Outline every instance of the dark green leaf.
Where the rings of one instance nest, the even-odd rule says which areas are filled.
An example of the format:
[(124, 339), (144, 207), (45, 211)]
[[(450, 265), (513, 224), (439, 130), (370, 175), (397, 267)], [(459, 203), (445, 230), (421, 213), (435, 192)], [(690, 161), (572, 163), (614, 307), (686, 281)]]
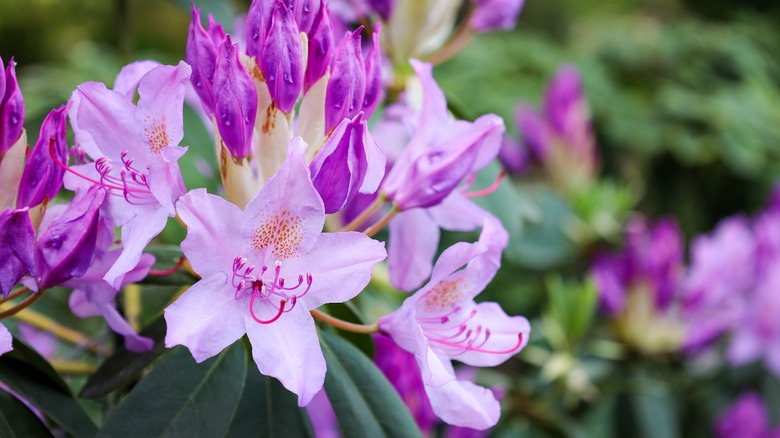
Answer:
[(108, 437), (143, 436), (147, 437), (178, 436), (221, 436), (226, 433), (240, 400), (246, 374), (246, 356), (242, 343), (236, 343), (217, 356), (199, 364), (195, 362), (186, 348), (180, 347), (175, 349), (150, 372), (109, 416), (97, 436)]
[(300, 437), (314, 437), (307, 411), (297, 406), (297, 396), (285, 389), (278, 380), (260, 374), (254, 365), (250, 365), (247, 376), (243, 394), (226, 437), (279, 437), (283, 438)]
[(151, 351), (140, 353), (129, 351), (124, 346), (116, 350), (113, 355), (106, 359), (95, 372), (89, 378), (79, 394), (83, 398), (95, 398), (103, 396), (123, 385), (136, 376), (164, 351), (164, 340), (166, 329), (164, 317), (160, 316), (148, 326), (139, 333), (154, 340), (155, 344)]
[(668, 387), (664, 382), (639, 375), (635, 382), (638, 392), (631, 397), (631, 403), (639, 428), (647, 438), (673, 438), (678, 437), (678, 421), (674, 401)]
[(576, 248), (569, 234), (574, 217), (567, 203), (552, 190), (542, 186), (534, 187), (524, 186), (526, 193), (530, 194), (534, 200), (541, 213), (538, 218), (527, 222), (519, 239), (510, 241), (510, 245), (507, 249), (506, 255), (524, 266), (536, 268), (548, 268), (561, 263), (572, 256)]
[(26, 406), (20, 401), (10, 394), (4, 391), (0, 391), (0, 436), (8, 438), (25, 438), (48, 437), (52, 436), (37, 416)]
[(96, 427), (84, 410), (75, 400), (67, 387), (63, 388), (63, 383), (50, 366), (43, 366), (45, 360), (29, 349), (25, 350), (21, 342), (14, 340), (14, 348), (20, 348), (16, 353), (7, 354), (0, 357), (0, 379), (12, 390), (18, 394), (58, 424), (68, 433), (76, 437), (90, 437), (95, 435)]
[(61, 378), (54, 368), (50, 365), (48, 361), (37, 352), (28, 346), (22, 341), (14, 337), (13, 342), (13, 351), (6, 353), (6, 357), (11, 357), (32, 366), (55, 382), (64, 392), (69, 392), (70, 390), (66, 383)]
[(345, 437), (406, 437), (421, 436), (415, 421), (395, 390), (374, 364), (355, 347), (335, 334), (321, 331), (320, 338), (323, 351), (328, 366), (325, 382), (325, 388)]

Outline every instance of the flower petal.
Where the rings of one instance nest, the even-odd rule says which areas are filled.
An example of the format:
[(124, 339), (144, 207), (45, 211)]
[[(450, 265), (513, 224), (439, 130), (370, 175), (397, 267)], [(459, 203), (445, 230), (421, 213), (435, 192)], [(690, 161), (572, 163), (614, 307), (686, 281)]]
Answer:
[(434, 258), (438, 245), (440, 233), (438, 225), (432, 221), (424, 209), (412, 209), (398, 214), (389, 224), (388, 264), (390, 279), (394, 287), (408, 292), (420, 286), (431, 273)]
[(278, 379), (290, 391), (298, 395), (298, 406), (306, 406), (323, 387), (326, 369), (326, 365), (319, 343), (313, 318), (300, 302), (289, 312), (284, 314), (275, 322), (268, 324), (259, 324), (249, 315), (245, 315), (246, 330), (252, 347), (252, 355), (261, 373)]
[(104, 276), (104, 280), (110, 284), (117, 290), (122, 286), (126, 274), (138, 265), (143, 251), (150, 241), (162, 231), (168, 220), (168, 212), (164, 209), (157, 206), (140, 212), (131, 220), (122, 226), (121, 235), (123, 251), (115, 263)]
[(311, 273), (313, 280), (311, 291), (304, 297), (307, 308), (314, 309), (326, 303), (339, 303), (347, 301), (361, 292), (369, 282), (374, 265), (386, 258), (386, 254), (383, 243), (372, 239), (359, 232), (341, 232), (339, 233), (325, 233), (321, 235), (310, 252), (303, 257), (286, 261), (285, 266), (289, 273)]
[(255, 249), (269, 256), (273, 254), (275, 260), (281, 260), (305, 254), (312, 248), (323, 228), (325, 215), (322, 201), (312, 184), (304, 155), (307, 145), (297, 137), (290, 142), (288, 155), (286, 160), (275, 174), (266, 183), (257, 195), (247, 205), (241, 228), (242, 238), (252, 241)]
[(234, 288), (229, 284), (227, 276), (222, 273), (214, 273), (191, 286), (183, 295), (165, 309), (164, 314), (167, 326), (165, 345), (167, 349), (177, 345), (183, 345), (189, 349), (194, 359), (199, 362), (217, 354), (240, 338), (245, 332), (243, 317), (248, 311), (246, 301), (234, 300)]
[(113, 87), (114, 91), (124, 94), (127, 99), (132, 101), (137, 90), (142, 77), (155, 68), (161, 65), (159, 62), (150, 60), (143, 60), (128, 64), (121, 69), (115, 80)]
[(522, 316), (509, 317), (497, 303), (491, 302), (483, 302), (476, 305), (477, 312), (475, 317), (469, 321), (469, 328), (480, 326), (484, 329), (490, 330), (490, 336), (484, 343), (478, 346), (478, 350), (470, 350), (451, 358), (473, 366), (489, 367), (499, 365), (516, 354), (528, 343), (530, 334), (530, 323)]
[(154, 341), (152, 339), (138, 335), (130, 325), (119, 313), (116, 308), (114, 303), (101, 303), (97, 305), (98, 309), (103, 316), (110, 328), (115, 332), (124, 336), (125, 345), (128, 350), (136, 352), (143, 352), (151, 350), (154, 345)]
[(176, 67), (165, 65), (160, 66), (152, 70), (141, 79), (138, 88), (139, 98), (137, 111), (135, 115), (135, 122), (143, 127), (143, 138), (147, 148), (153, 152), (158, 152), (168, 146), (177, 146), (183, 138), (183, 109), (184, 97), (191, 73), (191, 67), (182, 61)]
[(0, 355), (1, 355), (12, 350), (12, 336), (6, 327), (0, 324)]
[(426, 386), (426, 391), (434, 411), (444, 422), (452, 425), (480, 430), (486, 429), (495, 425), (500, 417), (500, 405), (490, 390), (467, 381), (456, 380), (438, 387)]
[(245, 249), (240, 246), (241, 238), (239, 232), (241, 222), (242, 212), (238, 207), (220, 197), (208, 194), (205, 189), (195, 189), (180, 198), (176, 205), (178, 214), (187, 227), (187, 235), (181, 245), (182, 251), (195, 271), (204, 278), (219, 272), (226, 272), (236, 257), (244, 253)]

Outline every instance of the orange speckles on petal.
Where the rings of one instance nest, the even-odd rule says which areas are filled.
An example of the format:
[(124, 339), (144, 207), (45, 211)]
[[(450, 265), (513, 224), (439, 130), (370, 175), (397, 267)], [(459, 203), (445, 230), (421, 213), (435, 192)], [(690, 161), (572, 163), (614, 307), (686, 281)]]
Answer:
[(147, 118), (146, 122), (146, 126), (144, 130), (145, 139), (148, 144), (151, 151), (155, 153), (160, 153), (160, 151), (171, 143), (171, 139), (167, 131), (165, 120), (159, 121)]
[(266, 216), (255, 230), (252, 240), (252, 246), (257, 250), (271, 250), (272, 254), (280, 258), (289, 258), (298, 256), (298, 247), (303, 241), (303, 226), (301, 218), (295, 216), (287, 210), (283, 210), (278, 213)]
[(460, 278), (456, 278), (441, 282), (426, 293), (423, 298), (423, 302), (427, 310), (433, 312), (439, 312), (449, 310), (455, 307), (465, 299), (465, 291), (463, 290), (462, 283)]

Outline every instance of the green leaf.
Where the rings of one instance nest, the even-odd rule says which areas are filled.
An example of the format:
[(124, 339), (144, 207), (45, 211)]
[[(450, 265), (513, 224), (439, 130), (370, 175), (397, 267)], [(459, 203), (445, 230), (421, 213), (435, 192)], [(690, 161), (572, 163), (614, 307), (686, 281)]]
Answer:
[(153, 322), (141, 331), (141, 335), (151, 338), (154, 342), (154, 348), (148, 352), (138, 353), (127, 350), (124, 346), (116, 350), (110, 357), (103, 361), (97, 370), (87, 380), (79, 395), (85, 398), (94, 398), (101, 397), (120, 387), (138, 375), (142, 370), (156, 359), (164, 350), (164, 340), (166, 329), (165, 318), (161, 315)]
[(635, 381), (638, 393), (631, 395), (631, 403), (639, 428), (647, 438), (678, 438), (678, 421), (674, 401), (666, 383), (640, 374)]
[(506, 251), (506, 255), (520, 264), (529, 267), (541, 269), (548, 268), (560, 264), (574, 255), (576, 247), (569, 234), (571, 225), (575, 217), (567, 203), (549, 187), (524, 185), (522, 187), (533, 199), (540, 212), (536, 220), (528, 220), (519, 238), (511, 241)]
[(314, 433), (306, 410), (297, 406), (297, 396), (285, 389), (278, 380), (263, 375), (251, 364), (247, 376), (243, 394), (226, 437), (280, 437), (284, 438), (297, 437), (314, 437)]
[(226, 433), (240, 400), (246, 375), (246, 356), (243, 346), (238, 342), (217, 356), (199, 364), (195, 362), (186, 348), (177, 347), (151, 371), (110, 415), (98, 433), (97, 437), (154, 436), (221, 436)]
[(233, 22), (236, 14), (229, 2), (221, 0), (174, 0), (174, 3), (189, 13), (191, 4), (194, 4), (196, 8), (202, 9), (201, 14), (201, 20), (205, 26), (207, 14), (212, 14), (217, 22), (223, 25), (225, 32), (232, 33)]
[(93, 437), (96, 431), (95, 425), (75, 399), (56, 373), (39, 355), (15, 339), (13, 348), (18, 351), (0, 357), (0, 379), (11, 389), (37, 408), (53, 421), (61, 426), (67, 433), (76, 437)]
[(0, 391), (0, 436), (8, 438), (27, 438), (48, 437), (52, 436), (40, 420), (31, 410), (15, 397), (4, 391)]
[(421, 436), (419, 429), (406, 406), (392, 386), (374, 364), (355, 347), (335, 334), (320, 331), (320, 339), (327, 364), (327, 372), (325, 380), (325, 389), (338, 419), (342, 431), (345, 437), (406, 437)]

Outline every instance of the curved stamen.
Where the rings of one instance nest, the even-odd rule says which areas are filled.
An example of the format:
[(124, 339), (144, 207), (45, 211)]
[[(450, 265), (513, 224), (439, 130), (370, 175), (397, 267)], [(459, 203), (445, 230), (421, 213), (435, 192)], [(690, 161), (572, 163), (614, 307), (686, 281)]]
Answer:
[(471, 198), (485, 196), (490, 194), (497, 190), (506, 174), (506, 170), (502, 169), (495, 180), (489, 187), (479, 190), (468, 192), (464, 191), (463, 196), (467, 198)]
[[(523, 342), (523, 333), (518, 333), (518, 342), (511, 348), (503, 350), (491, 350), (472, 346), (474, 345), (463, 345), (461, 344), (439, 339), (430, 339), (431, 341), (463, 350), (450, 356), (454, 356), (468, 352), (476, 352), (490, 354), (498, 354), (498, 355), (511, 353), (520, 348)], [(480, 344), (484, 346), (484, 343)]]
[(261, 324), (269, 324), (274, 322), (279, 319), (284, 311), (284, 310), (287, 301), (283, 300), (281, 302), (277, 314), (269, 320), (262, 320), (257, 317), (254, 312), (254, 301), (256, 296), (259, 295), (258, 289), (256, 286), (251, 296), (250, 301), (249, 310), (250, 308), (250, 314), (255, 321)]

